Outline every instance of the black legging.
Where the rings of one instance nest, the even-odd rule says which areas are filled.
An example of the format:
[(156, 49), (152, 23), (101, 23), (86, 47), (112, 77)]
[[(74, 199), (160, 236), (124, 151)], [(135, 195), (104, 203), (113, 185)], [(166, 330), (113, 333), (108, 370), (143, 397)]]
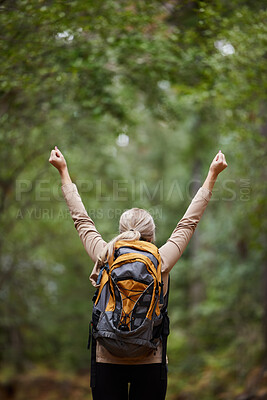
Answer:
[[(92, 390), (93, 396), (93, 400), (147, 400), (151, 399), (156, 400), (164, 400), (166, 395), (167, 385), (167, 366), (162, 377), (161, 373), (161, 364), (150, 364), (128, 365), (101, 363), (96, 363), (96, 385)], [(130, 384), (128, 395), (128, 383)]]

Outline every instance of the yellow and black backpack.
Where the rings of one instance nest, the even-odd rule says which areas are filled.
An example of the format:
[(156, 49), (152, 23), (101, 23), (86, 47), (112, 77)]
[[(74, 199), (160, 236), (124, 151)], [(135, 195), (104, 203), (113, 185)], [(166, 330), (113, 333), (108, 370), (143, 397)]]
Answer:
[(162, 343), (162, 365), (166, 368), (166, 345), (169, 332), (169, 319), (167, 313), (168, 294), (163, 298), (163, 286), (161, 274), (161, 259), (158, 248), (152, 243), (140, 240), (132, 241), (121, 241), (116, 242), (114, 254), (100, 270), (97, 283), (99, 286), (93, 298), (94, 303), (88, 345), (88, 349), (92, 338), (91, 371), (91, 387), (95, 385), (96, 339), (112, 354), (118, 357), (134, 358), (145, 355), (154, 350)]

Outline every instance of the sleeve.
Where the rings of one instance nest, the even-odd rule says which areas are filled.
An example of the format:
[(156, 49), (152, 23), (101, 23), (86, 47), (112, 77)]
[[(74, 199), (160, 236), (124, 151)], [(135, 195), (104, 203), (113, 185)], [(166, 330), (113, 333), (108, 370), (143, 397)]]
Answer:
[(78, 233), (86, 251), (92, 260), (96, 262), (98, 255), (103, 248), (106, 244), (97, 230), (93, 221), (88, 215), (77, 189), (76, 184), (72, 183), (70, 184), (65, 184), (61, 186), (62, 191), (63, 195), (68, 207), (76, 229)]
[(162, 259), (163, 271), (161, 272), (170, 272), (170, 271), (181, 256), (186, 248), (201, 218), (212, 195), (212, 192), (206, 188), (201, 187), (196, 194), (192, 200), (186, 212), (183, 217), (178, 223), (176, 227), (172, 233), (170, 237), (164, 245), (160, 247), (159, 251)]

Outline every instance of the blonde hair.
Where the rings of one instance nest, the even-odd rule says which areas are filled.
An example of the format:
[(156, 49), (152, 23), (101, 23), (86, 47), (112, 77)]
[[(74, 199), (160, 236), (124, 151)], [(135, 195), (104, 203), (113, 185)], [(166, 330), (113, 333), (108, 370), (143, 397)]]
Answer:
[(144, 240), (152, 242), (156, 241), (155, 240), (155, 224), (153, 218), (148, 211), (138, 208), (134, 208), (127, 210), (121, 215), (119, 223), (119, 230), (120, 234), (114, 238), (105, 246), (101, 252), (98, 257), (98, 265), (100, 266), (104, 265), (113, 254), (116, 242), (120, 240), (132, 241), (137, 240)]

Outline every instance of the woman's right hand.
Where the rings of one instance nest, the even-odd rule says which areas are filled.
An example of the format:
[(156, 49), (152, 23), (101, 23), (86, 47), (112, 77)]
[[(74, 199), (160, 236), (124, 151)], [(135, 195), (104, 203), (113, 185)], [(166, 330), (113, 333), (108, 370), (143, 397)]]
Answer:
[(225, 156), (220, 150), (216, 155), (213, 160), (210, 166), (210, 172), (215, 176), (216, 176), (225, 169), (228, 165), (226, 161)]
[(54, 147), (56, 148), (52, 150), (50, 156), (49, 161), (54, 167), (58, 169), (59, 172), (61, 172), (65, 169), (67, 169), (67, 164), (65, 159), (63, 155), (57, 147), (57, 146)]

